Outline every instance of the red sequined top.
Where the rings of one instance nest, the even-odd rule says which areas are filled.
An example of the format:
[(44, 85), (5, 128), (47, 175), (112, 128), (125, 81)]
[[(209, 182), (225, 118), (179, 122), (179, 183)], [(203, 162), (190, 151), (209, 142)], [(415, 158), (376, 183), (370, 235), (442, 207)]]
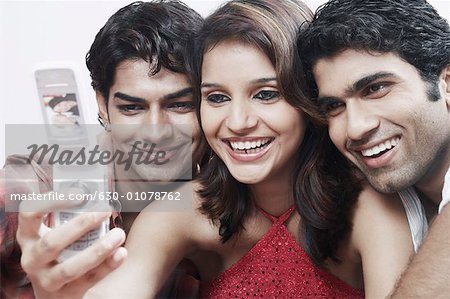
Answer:
[(202, 298), (347, 298), (364, 298), (363, 290), (356, 289), (314, 264), (311, 259), (289, 231), (284, 224), (289, 219), (295, 207), (291, 208), (278, 218), (262, 210), (260, 211), (273, 222), (272, 227), (258, 243), (240, 260), (209, 283), (203, 282), (201, 287), (200, 294)]

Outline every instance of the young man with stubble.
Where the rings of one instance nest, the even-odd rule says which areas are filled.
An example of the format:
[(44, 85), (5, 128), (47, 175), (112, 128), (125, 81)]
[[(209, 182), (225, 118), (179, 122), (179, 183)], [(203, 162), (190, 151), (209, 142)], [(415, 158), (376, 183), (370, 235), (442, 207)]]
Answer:
[(383, 193), (399, 192), (405, 205), (414, 239), (415, 230), (417, 244), (426, 233), (427, 225), (435, 217), (422, 245), (392, 292), (392, 298), (442, 298), (450, 295), (450, 207), (446, 206), (450, 199), (450, 31), (447, 21), (437, 14), (436, 10), (424, 0), (332, 0), (318, 10), (313, 21), (305, 26), (298, 39), (299, 53), (305, 63), (313, 98), (326, 119), (331, 139), (338, 149), (360, 169), (374, 188)]

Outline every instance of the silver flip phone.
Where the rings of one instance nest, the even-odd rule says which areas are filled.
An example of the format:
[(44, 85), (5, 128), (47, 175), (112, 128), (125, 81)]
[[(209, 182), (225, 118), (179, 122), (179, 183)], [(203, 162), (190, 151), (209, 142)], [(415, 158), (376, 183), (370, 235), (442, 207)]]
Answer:
[[(84, 121), (81, 106), (80, 95), (77, 84), (76, 73), (72, 67), (64, 64), (46, 63), (35, 69), (34, 74), (43, 115), (50, 143), (56, 144), (63, 150), (76, 151), (83, 147), (89, 147), (89, 140), (86, 129), (83, 125)], [(94, 211), (109, 211), (111, 208), (108, 201), (99, 199), (107, 190), (107, 173), (105, 165), (75, 165), (63, 165), (53, 164), (53, 191), (66, 194), (65, 200), (83, 200), (76, 208), (51, 213), (49, 217), (49, 226), (54, 227), (64, 224), (79, 214)], [(109, 219), (106, 219), (98, 228), (91, 231), (62, 251), (58, 260), (62, 261), (85, 249), (107, 233), (109, 229)]]
[(55, 66), (47, 68), (37, 68), (34, 73), (39, 97), (44, 118), (46, 124), (60, 125), (69, 124), (80, 124), (84, 123), (81, 106), (80, 95), (77, 84), (74, 70), (68, 67), (60, 67)]

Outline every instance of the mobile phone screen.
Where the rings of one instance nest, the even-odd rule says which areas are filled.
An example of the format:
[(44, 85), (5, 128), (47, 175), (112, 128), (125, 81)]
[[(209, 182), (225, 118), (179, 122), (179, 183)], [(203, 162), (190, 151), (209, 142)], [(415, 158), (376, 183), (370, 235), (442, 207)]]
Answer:
[(48, 68), (46, 69), (39, 69), (35, 71), (35, 78), (40, 102), (45, 123), (49, 125), (48, 130), (51, 139), (55, 138), (62, 139), (78, 138), (83, 134), (82, 129), (79, 125), (84, 123), (75, 73), (71, 68)]

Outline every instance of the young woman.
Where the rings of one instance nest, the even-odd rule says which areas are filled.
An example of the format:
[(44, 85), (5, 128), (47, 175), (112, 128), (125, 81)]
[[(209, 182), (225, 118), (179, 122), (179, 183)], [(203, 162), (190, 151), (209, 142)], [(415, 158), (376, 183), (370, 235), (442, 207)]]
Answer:
[(313, 125), (314, 112), (303, 92), (304, 82), (301, 76), (301, 66), (295, 55), (295, 39), (298, 26), (313, 15), (300, 1), (237, 0), (230, 1), (207, 18), (199, 35), (195, 67), (200, 88), (197, 109), (207, 146), (207, 162), (202, 166), (200, 178), (196, 184), (196, 200), (194, 210), (182, 212), (151, 212), (162, 203), (156, 202), (146, 208), (149, 213), (141, 213), (136, 220), (127, 241), (129, 256), (125, 264), (92, 290), (89, 295), (99, 298), (149, 298), (155, 295), (171, 271), (183, 257), (190, 259), (198, 269), (201, 297), (224, 298), (270, 297), (289, 298), (350, 298), (367, 297), (380, 298), (388, 295), (413, 250), (407, 221), (400, 201), (377, 193), (358, 180), (347, 163), (328, 142), (324, 133)]

